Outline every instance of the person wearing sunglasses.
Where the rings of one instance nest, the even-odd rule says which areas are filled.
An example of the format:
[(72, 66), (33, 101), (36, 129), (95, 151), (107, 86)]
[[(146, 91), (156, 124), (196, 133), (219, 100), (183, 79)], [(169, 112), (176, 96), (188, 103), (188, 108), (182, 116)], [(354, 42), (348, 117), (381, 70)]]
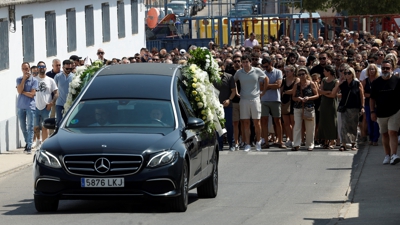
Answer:
[(295, 120), (293, 131), (293, 146), (292, 151), (298, 151), (301, 144), (302, 135), (304, 135), (304, 132), (302, 132), (302, 125), (304, 121), (306, 133), (306, 142), (305, 144), (308, 151), (312, 151), (314, 148), (315, 124), (315, 118), (305, 119), (303, 115), (305, 110), (314, 108), (315, 113), (315, 104), (314, 102), (319, 96), (316, 85), (312, 80), (306, 67), (299, 67), (297, 74), (301, 81), (295, 85), (294, 85), (292, 93), (292, 98), (294, 102), (294, 122)]
[(325, 52), (321, 52), (318, 57), (319, 61), (319, 64), (311, 68), (310, 74), (312, 74), (316, 73), (320, 74), (321, 79), (322, 81), (325, 76), (324, 73), (324, 68), (328, 65), (327, 62), (331, 57), (330, 57), (329, 53)]
[(276, 141), (274, 144), (281, 148), (286, 149), (283, 139), (281, 117), (281, 99), (280, 88), (282, 84), (283, 75), (282, 70), (284, 69), (277, 69), (273, 67), (272, 61), (270, 57), (266, 57), (262, 59), (262, 67), (265, 69), (264, 74), (268, 77), (269, 83), (266, 87), (266, 91), (264, 95), (261, 96), (261, 116), (262, 136), (265, 141), (265, 148), (269, 148), (268, 141), (268, 137), (269, 133), (268, 131), (268, 127), (271, 127), (269, 123), (270, 122), (273, 120), (269, 121), (269, 116), (271, 115), (274, 122), (275, 133), (276, 137)]
[(101, 48), (100, 47), (97, 51), (98, 60), (101, 60), (102, 61), (105, 66), (108, 60), (104, 58), (105, 53), (103, 49)]
[(356, 79), (356, 73), (352, 67), (346, 67), (343, 72), (344, 78), (341, 82), (339, 86), (342, 96), (337, 110), (341, 112), (341, 129), (339, 133), (342, 141), (341, 146), (339, 149), (341, 151), (346, 151), (346, 143), (351, 143), (351, 150), (358, 150), (356, 145), (357, 133), (357, 127), (359, 120), (359, 116), (364, 114), (364, 92), (362, 84)]
[(382, 143), (385, 153), (383, 164), (389, 164), (394, 165), (400, 162), (400, 158), (397, 154), (398, 140), (398, 132), (400, 125), (400, 103), (398, 99), (400, 95), (400, 81), (398, 77), (393, 75), (393, 70), (391, 62), (385, 59), (382, 63), (382, 72), (381, 76), (375, 79), (371, 84), (370, 105), (371, 120), (378, 122), (382, 139)]
[[(368, 56), (368, 64), (374, 64), (378, 67), (378, 71), (380, 75), (382, 72), (380, 68), (381, 67), (377, 65), (376, 62), (378, 60), (378, 56), (376, 54), (372, 54)], [(361, 71), (359, 80), (362, 81), (367, 78), (367, 68), (366, 68)]]
[(56, 84), (54, 80), (46, 75), (46, 65), (43, 61), (39, 61), (37, 65), (39, 69), (39, 74), (36, 78), (38, 81), (38, 88), (36, 91), (35, 101), (36, 103), (36, 107), (34, 131), (36, 139), (35, 148), (39, 149), (41, 144), (40, 137), (40, 131), (42, 131), (42, 142), (47, 139), (49, 132), (45, 127), (41, 127), (44, 120), (49, 118), (52, 107), (56, 104), (56, 101), (58, 97), (58, 89)]
[[(239, 131), (240, 125), (239, 127), (240, 119), (240, 108), (239, 104), (240, 100), (240, 95), (238, 94), (241, 90), (240, 81), (236, 81), (235, 86), (236, 84), (236, 92), (234, 97), (232, 100), (232, 116), (233, 128), (234, 142), (235, 149), (233, 150), (239, 150)], [(237, 71), (241, 69), (241, 56), (237, 55), (235, 55), (232, 60), (233, 66), (231, 67), (226, 68), (225, 72), (232, 75), (233, 77)], [(241, 133), (243, 134), (243, 130)], [(232, 150), (234, 149), (229, 149)]]
[(58, 97), (56, 101), (56, 116), (57, 126), (59, 126), (63, 116), (64, 105), (66, 102), (67, 97), (69, 90), (69, 83), (73, 81), (74, 75), (75, 74), (71, 73), (72, 69), (72, 64), (71, 60), (68, 59), (63, 61), (63, 71), (57, 74), (54, 78), (54, 80), (58, 88)]

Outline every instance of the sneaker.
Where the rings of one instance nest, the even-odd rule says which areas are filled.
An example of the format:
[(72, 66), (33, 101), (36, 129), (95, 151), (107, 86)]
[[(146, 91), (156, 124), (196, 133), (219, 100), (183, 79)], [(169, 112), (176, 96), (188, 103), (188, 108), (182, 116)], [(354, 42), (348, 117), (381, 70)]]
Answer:
[(31, 149), (40, 149), (41, 145), (41, 141), (37, 140), (39, 141), (36, 141), (35, 145), (31, 147), (33, 148)]
[(292, 141), (288, 140), (289, 141), (286, 141), (285, 145), (288, 147), (293, 147), (293, 145)]
[(264, 145), (266, 143), (264, 138), (261, 138), (261, 145)]
[(232, 146), (228, 149), (233, 152), (234, 151), (236, 150), (235, 146)]
[(256, 149), (257, 151), (261, 151), (261, 142), (263, 141), (259, 140), (261, 141), (256, 142)]
[(400, 162), (400, 158), (397, 154), (393, 154), (395, 155), (392, 155), (390, 162), (391, 165), (395, 165)]
[(235, 144), (235, 151), (238, 151), (239, 149), (239, 145), (237, 144)]
[(33, 144), (35, 145), (31, 147), (33, 148), (38, 148), (40, 146), (41, 142), (41, 141), (37, 139), (35, 144)]
[(249, 145), (245, 145), (244, 150), (245, 152), (249, 152), (251, 150), (251, 146)]
[(26, 150), (27, 155), (28, 154), (31, 154), (31, 148), (28, 147)]
[(28, 151), (27, 150), (27, 143), (24, 148), (24, 152)]
[(383, 161), (383, 164), (386, 165), (390, 163), (390, 156), (388, 155), (386, 155)]

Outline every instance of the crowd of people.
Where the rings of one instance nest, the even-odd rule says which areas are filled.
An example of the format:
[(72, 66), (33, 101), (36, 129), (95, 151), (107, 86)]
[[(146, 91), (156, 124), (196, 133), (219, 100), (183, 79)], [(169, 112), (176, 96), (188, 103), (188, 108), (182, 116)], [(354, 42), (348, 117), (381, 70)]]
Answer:
[[(231, 151), (239, 150), (250, 151), (253, 145), (258, 152), (273, 145), (283, 149), (289, 148), (293, 151), (298, 151), (303, 145), (309, 152), (315, 148), (334, 149), (337, 145), (340, 151), (357, 150), (359, 143), (378, 145), (378, 140), (381, 135), (385, 155), (383, 164), (397, 164), (400, 160), (397, 154), (398, 136), (400, 125), (400, 90), (399, 73), (400, 35), (396, 32), (383, 31), (377, 37), (366, 32), (360, 33), (343, 30), (339, 37), (327, 41), (322, 37), (315, 38), (309, 33), (306, 38), (301, 32), (296, 41), (287, 36), (282, 36), (280, 40), (270, 40), (269, 44), (262, 46), (255, 39), (255, 34), (251, 33), (242, 46), (220, 46), (210, 42), (208, 48), (221, 69), (221, 83), (214, 86), (220, 91), (219, 99), (225, 110), (227, 136), (219, 139), (221, 151), (224, 139), (228, 144)], [(38, 146), (48, 135), (40, 125), (44, 119), (55, 116), (60, 119), (68, 91), (68, 83), (72, 80), (76, 67), (91, 61), (74, 55), (62, 62), (56, 59), (52, 63), (52, 69), (46, 73), (46, 65), (43, 61), (32, 67), (27, 63), (22, 64), (23, 76), (17, 79), (17, 89), (19, 94), (17, 106), (20, 123), (27, 144), (26, 149), (29, 153), (34, 146)], [(185, 64), (190, 55), (190, 50), (197, 46), (191, 46), (187, 49), (174, 48), (170, 51), (155, 48), (149, 49), (143, 48), (131, 57), (106, 59), (104, 50), (100, 48), (97, 52), (98, 59), (107, 65), (138, 63), (156, 63)]]

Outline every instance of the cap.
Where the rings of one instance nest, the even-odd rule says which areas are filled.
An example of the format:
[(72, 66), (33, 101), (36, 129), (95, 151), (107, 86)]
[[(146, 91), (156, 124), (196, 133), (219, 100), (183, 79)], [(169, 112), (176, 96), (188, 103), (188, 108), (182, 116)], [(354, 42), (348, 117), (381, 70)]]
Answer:
[(181, 49), (180, 52), (180, 54), (185, 54), (186, 52), (186, 50), (185, 49)]
[(82, 57), (78, 57), (77, 55), (71, 55), (69, 59), (74, 60), (72, 61), (76, 61), (82, 59)]

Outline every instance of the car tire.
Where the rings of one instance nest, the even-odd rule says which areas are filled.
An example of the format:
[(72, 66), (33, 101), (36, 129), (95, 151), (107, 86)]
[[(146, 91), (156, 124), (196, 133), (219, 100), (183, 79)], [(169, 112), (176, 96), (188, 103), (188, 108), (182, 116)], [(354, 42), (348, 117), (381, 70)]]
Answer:
[(218, 157), (216, 151), (214, 151), (213, 157), (212, 162), (213, 160), (213, 168), (212, 173), (208, 179), (200, 186), (197, 189), (197, 193), (199, 198), (214, 198), (217, 196), (218, 190)]
[(170, 203), (171, 210), (175, 212), (184, 212), (187, 210), (189, 193), (188, 195), (189, 189), (189, 185), (188, 187), (189, 182), (188, 167), (186, 160), (184, 160), (183, 165), (182, 172), (182, 176), (180, 184), (180, 188), (181, 194), (180, 196), (174, 198)]
[(52, 212), (57, 211), (59, 203), (59, 200), (51, 197), (35, 196), (34, 197), (34, 201), (36, 210), (39, 212)]

